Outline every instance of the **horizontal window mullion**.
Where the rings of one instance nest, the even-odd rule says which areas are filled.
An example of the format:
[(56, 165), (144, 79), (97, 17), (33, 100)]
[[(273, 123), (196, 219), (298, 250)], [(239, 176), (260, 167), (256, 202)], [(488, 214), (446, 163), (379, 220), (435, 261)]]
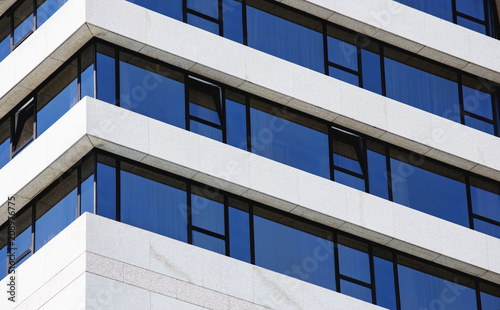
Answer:
[(363, 286), (367, 288), (372, 289), (372, 284), (364, 282), (348, 276), (342, 275), (344, 274), (339, 273), (339, 277), (341, 280), (345, 280), (361, 286)]
[(494, 124), (494, 121), (485, 117), (478, 115), (474, 113), (470, 112), (464, 110), (464, 115), (466, 115), (474, 118), (487, 123)]
[(328, 61), (328, 65), (336, 68), (347, 72), (358, 76), (360, 75), (359, 72), (349, 68), (343, 66), (332, 62)]
[(222, 126), (211, 122), (200, 118), (195, 116), (190, 115), (189, 118), (191, 120), (199, 122), (204, 124), (218, 129), (223, 130), (223, 128)]
[(207, 20), (214, 23), (218, 24), (222, 23), (217, 19), (212, 17), (204, 14), (192, 9), (188, 8), (187, 9), (187, 13), (195, 15), (199, 17)]
[(481, 20), (477, 18), (471, 16), (457, 11), (456, 14), (458, 16), (469, 20), (485, 26), (487, 26), (486, 21)]
[(226, 236), (210, 231), (194, 225), (192, 225), (192, 230), (195, 231), (211, 236), (222, 240), (226, 241)]
[(473, 213), (472, 216), (475, 220), (476, 219), (492, 224), (500, 227), (500, 222), (477, 214)]

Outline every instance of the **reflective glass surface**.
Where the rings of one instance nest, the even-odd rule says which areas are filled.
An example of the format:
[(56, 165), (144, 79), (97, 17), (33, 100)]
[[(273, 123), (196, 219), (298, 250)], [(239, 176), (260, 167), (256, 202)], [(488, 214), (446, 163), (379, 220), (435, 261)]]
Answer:
[(326, 132), (326, 126), (320, 126), (316, 129), (311, 128), (301, 124), (299, 116), (284, 109), (276, 109), (276, 111), (268, 111), (283, 117), (270, 114), (258, 108), (263, 108), (261, 103), (252, 100), (254, 104), (250, 111), (251, 131), (252, 152), (254, 153), (297, 168), (317, 175), (325, 178), (329, 178), (328, 139)]
[(193, 14), (189, 13), (187, 15), (187, 23), (217, 35), (219, 35), (219, 25), (216, 23)]
[(78, 99), (77, 61), (75, 60), (68, 65), (42, 89), (38, 92), (37, 101), (37, 107), (38, 111), (37, 116), (37, 136), (40, 136), (44, 132), (78, 102), (79, 98)]
[(35, 251), (37, 251), (77, 218), (76, 209), (77, 211), (77, 174), (75, 170), (74, 172), (42, 198), (36, 202), (35, 241)]
[(220, 1), (216, 0), (186, 0), (187, 6), (187, 8), (198, 12), (215, 19), (218, 19), (219, 6), (218, 2)]
[[(200, 228), (216, 233), (223, 235), (225, 230), (224, 213), (224, 203), (216, 201), (197, 195), (193, 194), (191, 195), (192, 213), (192, 224)], [(196, 190), (192, 190), (201, 194), (208, 191), (201, 189)], [(215, 199), (222, 197), (213, 197)]]
[(10, 36), (10, 18), (4, 17), (5, 18), (0, 18), (0, 61), (4, 60), (3, 59), (9, 55), (11, 47)]
[(394, 280), (394, 266), (392, 260), (392, 253), (385, 251), (379, 251), (383, 253), (376, 253), (373, 259), (374, 261), (374, 274), (375, 278), (376, 294), (377, 304), (388, 309), (395, 310), (397, 309), (396, 294), (396, 286)]
[(320, 72), (324, 73), (323, 46), (323, 37), (321, 33), (321, 24), (310, 21), (303, 17), (294, 18), (295, 21), (299, 20), (304, 21), (305, 26), (289, 21), (293, 17), (293, 13), (285, 12), (289, 20), (271, 14), (258, 9), (250, 5), (250, 1), (248, 1), (247, 12), (248, 46), (314, 70)]
[(258, 216), (254, 216), (255, 244), (255, 264), (262, 267), (330, 289), (335, 289), (335, 280), (333, 250), (333, 242), (324, 239), (276, 222)]
[(371, 289), (367, 287), (348, 281), (341, 279), (340, 281), (341, 293), (348, 295), (355, 298), (360, 299), (367, 302), (372, 303), (372, 296)]
[(16, 44), (33, 30), (34, 30), (33, 2), (32, 0), (26, 0), (13, 12), (14, 24), (14, 45)]
[(453, 22), (453, 15), (452, 0), (422, 0), (418, 1), (412, 0), (396, 0), (396, 1), (419, 10), (448, 21)]
[(167, 0), (169, 1), (161, 0), (127, 0), (138, 5), (142, 6), (151, 10), (173, 18), (182, 21), (183, 17), (182, 16), (182, 4), (183, 0)]
[(37, 0), (37, 28), (47, 21), (47, 19), (53, 15), (67, 0)]
[(101, 44), (97, 44), (97, 57), (96, 55), (97, 77), (97, 99), (113, 104), (117, 103), (116, 102), (116, 94), (115, 67), (115, 53), (114, 49)]
[(116, 164), (114, 159), (110, 159), (106, 158), (101, 158), (97, 164), (97, 210), (97, 214), (114, 220), (116, 219), (116, 191), (117, 187), (116, 182), (116, 170), (115, 166)]
[[(237, 147), (244, 150), (247, 150), (247, 131), (246, 112), (246, 108), (244, 104), (245, 96), (239, 96), (235, 95), (230, 94), (226, 94), (225, 107), (226, 116), (227, 138), (227, 144)], [(233, 100), (227, 99), (229, 98)]]
[(187, 197), (185, 189), (185, 184), (146, 170), (133, 166), (124, 163), (121, 167), (120, 193), (121, 191), (121, 221), (125, 223), (182, 241), (187, 242), (187, 214), (184, 207), (187, 203)]
[(466, 188), (462, 174), (433, 164), (427, 160), (396, 152), (391, 151), (393, 158), (391, 158), (391, 172), (393, 199), (396, 202), (412, 208), (467, 227), (469, 223), (467, 207), (467, 193)]
[(158, 120), (181, 128), (185, 128), (184, 85), (182, 75), (176, 72), (159, 65), (144, 61), (130, 55), (123, 53), (121, 57), (127, 61), (120, 61), (120, 106), (124, 108)]
[(192, 233), (193, 239), (193, 245), (198, 246), (211, 251), (224, 255), (226, 254), (225, 248), (225, 244), (224, 240), (211, 236), (205, 234), (197, 231), (193, 231)]
[(0, 121), (0, 169), (10, 161), (10, 117), (6, 117), (1, 123)]
[[(229, 207), (228, 211), (229, 219), (230, 252), (231, 256), (237, 259), (250, 263), (251, 259), (250, 238), (249, 215), (245, 204), (244, 206), (245, 210), (243, 211), (238, 208)], [(239, 205), (236, 203), (230, 203), (230, 206), (235, 205)]]

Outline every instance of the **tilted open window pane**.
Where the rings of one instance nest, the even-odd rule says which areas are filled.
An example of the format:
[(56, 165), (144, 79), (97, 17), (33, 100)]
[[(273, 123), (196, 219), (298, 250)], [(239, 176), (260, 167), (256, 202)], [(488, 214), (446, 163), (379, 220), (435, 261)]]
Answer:
[(358, 174), (363, 175), (365, 170), (363, 158), (363, 146), (361, 137), (336, 128), (332, 128), (332, 140), (333, 162), (336, 167), (339, 167)]
[(13, 152), (17, 152), (25, 146), (34, 139), (34, 98), (32, 98), (27, 102), (19, 109), (18, 109), (14, 115), (14, 134), (12, 144), (13, 142)]
[(189, 107), (190, 115), (216, 125), (222, 125), (221, 94), (221, 90), (219, 86), (201, 80), (196, 78), (190, 77), (189, 80)]

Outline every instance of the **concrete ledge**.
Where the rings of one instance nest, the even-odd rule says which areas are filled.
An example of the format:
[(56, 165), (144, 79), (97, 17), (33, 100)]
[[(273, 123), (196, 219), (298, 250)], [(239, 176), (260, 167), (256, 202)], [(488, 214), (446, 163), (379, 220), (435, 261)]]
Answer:
[[(123, 0), (70, 0), (40, 29), (13, 53), (0, 63), (0, 116), (5, 115), (64, 61), (93, 36), (99, 37), (150, 56), (243, 90), (355, 130), (441, 161), (500, 181), (500, 163), (497, 159), (500, 149), (498, 138), (370, 92), (236, 43), (145, 9)], [(30, 57), (34, 47), (42, 52)], [(111, 14), (118, 6), (120, 14)], [(14, 79), (10, 72), (17, 72)], [(463, 147), (466, 140), (469, 147)]]
[(17, 0), (2, 0), (4, 1), (0, 1), (0, 16), (6, 12)]
[[(200, 181), (215, 187), (341, 230), (352, 233), (367, 239), (496, 283), (500, 283), (500, 264), (498, 260), (499, 239), (469, 229), (302, 171), (178, 128), (114, 106), (86, 97), (36, 141), (40, 144), (30, 146), (0, 172), (0, 184), (8, 184), (12, 176), (4, 171), (17, 171), (10, 166), (27, 166), (51, 148), (42, 141), (64, 141), (37, 169), (26, 169), (22, 178), (8, 187), (0, 187), (0, 212), (5, 220), (7, 197), (21, 193), (25, 204), (61, 174), (55, 167), (68, 167), (74, 164), (93, 147), (99, 148), (193, 180)], [(77, 144), (83, 139), (81, 130), (73, 136), (65, 138), (69, 123), (83, 123), (82, 127), (91, 143)], [(23, 204), (19, 202), (16, 207), (21, 208)]]
[(496, 82), (500, 84), (500, 60), (497, 55), (500, 48), (500, 41), (473, 31), (391, 0), (355, 0), (351, 1), (337, 0), (276, 0), (282, 3), (374, 38), (431, 59)]
[[(85, 213), (16, 270), (17, 278), (17, 300), (15, 304), (2, 297), (0, 307), (6, 309), (200, 309), (383, 309), (377, 306), (289, 277), (162, 236), (91, 214)], [(109, 238), (117, 238), (128, 242), (113, 242)], [(7, 287), (7, 277), (0, 284)], [(140, 250), (132, 247), (136, 244), (140, 246)]]

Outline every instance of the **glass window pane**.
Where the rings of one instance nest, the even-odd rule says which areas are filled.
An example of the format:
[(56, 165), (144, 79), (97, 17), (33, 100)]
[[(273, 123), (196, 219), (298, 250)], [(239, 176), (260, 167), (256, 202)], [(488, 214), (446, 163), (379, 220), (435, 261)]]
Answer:
[(40, 136), (44, 132), (68, 111), (78, 102), (77, 60), (75, 59), (69, 64), (43, 88), (38, 92), (37, 101), (37, 107), (38, 111), (37, 116), (37, 136)]
[(328, 46), (328, 60), (334, 63), (353, 70), (358, 72), (358, 58), (357, 47), (344, 41), (328, 36), (327, 40)]
[(498, 184), (486, 181), (486, 180), (471, 177), (470, 180), (471, 185), (470, 188), (471, 195), (472, 209), (473, 213), (477, 214), (496, 221), (500, 223), (500, 189)]
[(144, 7), (159, 13), (173, 18), (182, 22), (183, 18), (182, 11), (183, 13), (182, 4), (183, 0), (167, 0), (169, 1), (161, 0), (128, 0), (128, 1)]
[(12, 142), (13, 151), (17, 151), (24, 147), (29, 142), (34, 139), (34, 100), (32, 97), (28, 102), (23, 105), (14, 115), (14, 138)]
[(334, 180), (339, 183), (359, 190), (364, 191), (366, 190), (365, 186), (365, 182), (364, 179), (342, 172), (338, 170), (334, 170)]
[(388, 190), (387, 166), (386, 163), (385, 147), (372, 141), (367, 141), (367, 153), (369, 185), (370, 193), (382, 198), (389, 199)]
[(93, 46), (91, 46), (81, 53), (81, 97), (80, 99), (86, 96), (90, 97), (95, 98), (94, 85), (94, 61)]
[(487, 133), (494, 135), (494, 125), (490, 123), (486, 122), (483, 121), (476, 118), (465, 115), (464, 117), (465, 123), (465, 125), (470, 127), (481, 131)]
[(224, 207), (222, 195), (218, 194), (214, 189), (207, 186), (203, 188), (192, 187), (191, 203), (192, 215), (192, 225), (223, 235), (225, 234)]
[(97, 214), (108, 218), (116, 221), (116, 162), (114, 159), (104, 156), (99, 156), (97, 167), (97, 193), (96, 191), (97, 199)]
[(456, 74), (452, 71), (424, 61), (418, 58), (409, 57), (409, 55), (386, 48), (385, 69), (387, 97), (403, 102), (414, 107), (460, 123), (459, 93)]
[(382, 95), (382, 82), (381, 71), (380, 56), (377, 50), (377, 53), (372, 52), (362, 48), (361, 52), (362, 66), (363, 88)]
[(458, 16), (457, 17), (457, 24), (477, 32), (484, 34), (486, 34), (486, 26), (473, 21), (469, 19)]
[(456, 0), (456, 10), (461, 13), (471, 16), (480, 20), (484, 20), (485, 18), (484, 4), (484, 0)]
[(187, 5), (187, 8), (198, 12), (216, 19), (218, 19), (218, 12), (219, 8), (218, 4), (218, 0), (188, 0), (186, 1)]
[(82, 164), (81, 169), (81, 204), (80, 206), (81, 214), (88, 212), (92, 214), (94, 213), (94, 165), (93, 156), (87, 160)]
[(484, 88), (484, 86), (480, 84), (474, 89), (466, 86), (462, 86), (464, 106), (464, 110), (489, 119), (493, 120), (493, 115), (492, 98), (490, 93), (484, 92), (479, 89)]
[(194, 26), (202, 29), (217, 35), (219, 35), (219, 24), (200, 17), (192, 14), (187, 13), (187, 23)]
[[(250, 263), (251, 262), (250, 239), (249, 215), (246, 203), (229, 200), (229, 206), (238, 206), (236, 207), (228, 207), (229, 223), (230, 256), (234, 258)], [(243, 211), (239, 209), (243, 207)]]
[(16, 44), (22, 39), (31, 31), (34, 29), (33, 4), (33, 0), (26, 0), (13, 12), (14, 18), (14, 44)]
[[(265, 12), (253, 6), (258, 6), (258, 1), (247, 1), (248, 42), (248, 46), (311, 69), (320, 72), (324, 73), (324, 65), (323, 36), (321, 32), (322, 27), (320, 22), (310, 20), (306, 17), (266, 3), (267, 8)], [(273, 15), (266, 12), (271, 12), (280, 16)], [(302, 24), (294, 23), (298, 21)]]
[(97, 76), (97, 99), (98, 99), (111, 104), (116, 104), (116, 97), (115, 64), (115, 49), (101, 44), (97, 44), (96, 68)]
[(7, 247), (6, 245), (0, 248), (0, 279), (1, 281), (4, 277), (5, 278), (7, 271)]
[(3, 16), (0, 20), (0, 61), (1, 61), (10, 54), (11, 45), (10, 38), (10, 18), (6, 16)]
[(15, 257), (17, 259), (27, 250), (31, 249), (32, 245), (32, 206), (27, 206), (29, 207), (24, 208), (16, 213), (15, 224), (15, 232), (14, 245), (15, 249), (12, 249), (11, 252)]
[(332, 135), (333, 162), (335, 166), (340, 167), (359, 174), (363, 174), (362, 166), (361, 162), (361, 142), (359, 137), (350, 135), (339, 131), (335, 131)]
[(121, 195), (121, 221), (130, 225), (151, 231), (181, 241), (187, 242), (187, 214), (185, 206), (187, 206), (186, 183), (134, 166), (122, 162), (121, 167), (121, 187), (120, 191)]
[[(400, 264), (398, 268), (399, 287), (402, 310), (411, 309), (439, 309), (462, 310), (470, 310), (477, 309), (476, 292), (470, 287), (463, 284), (473, 285), (473, 281), (468, 279), (461, 280), (457, 276), (447, 279), (408, 267)], [(428, 268), (429, 266), (421, 268)]]
[(484, 310), (496, 310), (500, 309), (500, 288), (497, 286), (489, 285), (482, 283), (480, 285), (481, 294), (480, 292), (481, 304), (481, 308)]
[(201, 233), (193, 230), (192, 234), (193, 240), (193, 245), (198, 246), (211, 251), (224, 255), (226, 254), (225, 247), (225, 241), (221, 239)]
[(190, 115), (218, 125), (222, 125), (221, 115), (222, 111), (221, 102), (221, 90), (217, 85), (197, 79), (191, 78), (189, 81), (189, 104)]
[(36, 202), (35, 243), (35, 251), (37, 251), (71, 223), (77, 216), (77, 173), (74, 171), (60, 183), (55, 186), (49, 193)]
[(340, 274), (362, 281), (366, 283), (371, 283), (370, 272), (370, 267), (368, 251), (368, 246), (362, 243), (340, 235), (338, 240), (339, 266), (339, 270)]
[(181, 128), (185, 128), (185, 111), (183, 75), (167, 68), (138, 58), (125, 53), (121, 53), (120, 70), (120, 106), (124, 108), (155, 119)]
[(411, 0), (396, 0), (396, 1), (419, 10), (448, 21), (453, 22), (453, 15), (452, 2), (449, 0), (423, 0), (419, 1)]
[(374, 270), (376, 293), (377, 305), (381, 306), (388, 309), (395, 310), (397, 309), (396, 296), (396, 289), (394, 281), (394, 267), (392, 259), (392, 252), (387, 251), (375, 248), (374, 253)]
[(394, 201), (417, 210), (424, 212), (466, 227), (469, 227), (466, 187), (464, 181), (464, 177), (462, 172), (453, 170), (432, 162), (428, 159), (411, 154), (391, 150), (391, 173), (393, 196)]
[(239, 43), (243, 44), (243, 32), (242, 9), (242, 5), (241, 1), (235, 0), (223, 0), (223, 23), (224, 37)]
[(367, 302), (372, 303), (372, 296), (371, 289), (345, 280), (340, 279), (340, 283), (341, 289), (341, 293), (348, 295), (355, 298), (360, 299)]
[(7, 164), (10, 160), (10, 126), (11, 122), (10, 121), (10, 117), (6, 117), (1, 123), (0, 121), (0, 168), (1, 168)]
[[(255, 250), (255, 261), (256, 265), (305, 281), (331, 289), (335, 290), (335, 272), (333, 252), (333, 242), (318, 236), (313, 235), (292, 227), (269, 220), (259, 216), (254, 216)], [(327, 236), (328, 232), (322, 232)]]
[(500, 238), (500, 226), (489, 223), (478, 219), (474, 219), (474, 230), (499, 238)]
[(59, 9), (67, 0), (37, 0), (37, 28), (39, 27)]
[(222, 142), (222, 130), (202, 123), (195, 121), (191, 120), (190, 123), (190, 131), (204, 136), (213, 139), (217, 141)]
[(359, 77), (356, 75), (337, 68), (330, 66), (329, 69), (329, 76), (330, 76), (345, 82), (356, 86), (359, 86)]
[(251, 99), (251, 112), (250, 110), (252, 152), (265, 157), (325, 178), (330, 178), (329, 161), (329, 151), (327, 130), (326, 125), (311, 120), (284, 109), (273, 108), (272, 106)]
[(225, 108), (226, 116), (227, 144), (237, 147), (244, 150), (247, 150), (247, 131), (246, 112), (246, 108), (244, 104), (244, 97), (245, 96), (230, 92), (226, 92)]

